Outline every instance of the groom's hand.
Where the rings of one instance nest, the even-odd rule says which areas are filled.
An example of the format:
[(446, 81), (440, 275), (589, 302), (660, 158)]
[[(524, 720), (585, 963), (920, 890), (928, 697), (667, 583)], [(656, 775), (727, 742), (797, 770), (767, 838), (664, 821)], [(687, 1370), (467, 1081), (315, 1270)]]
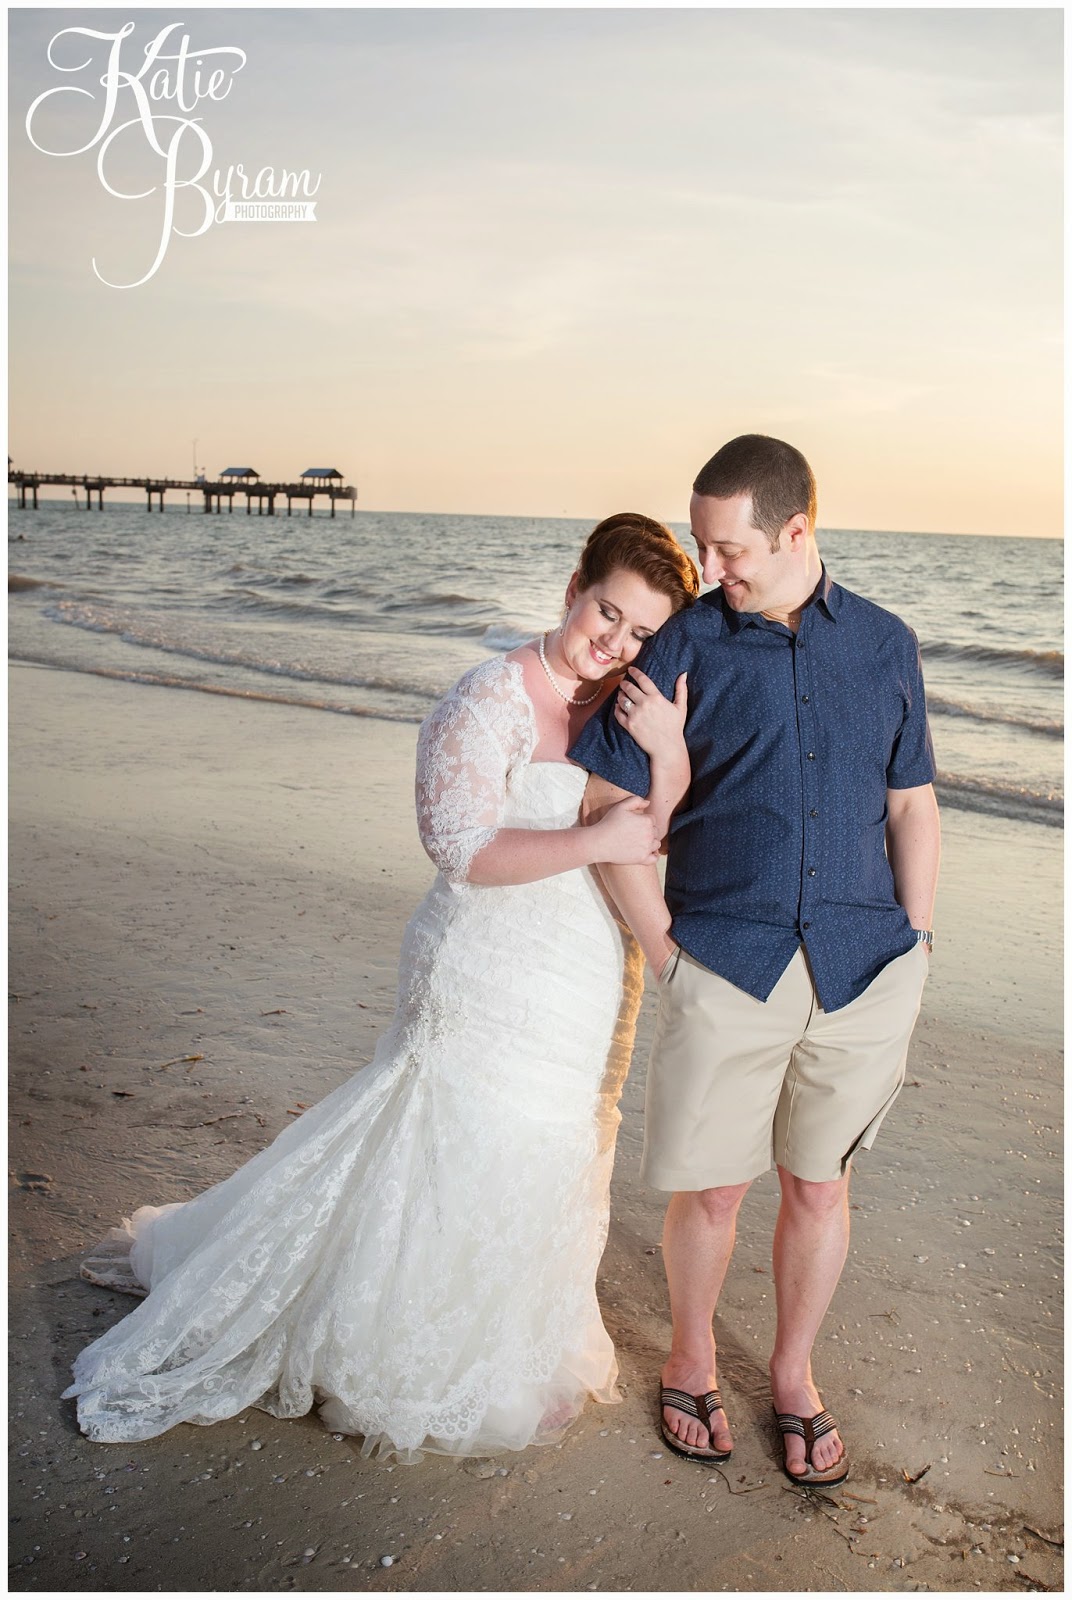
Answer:
[(649, 962), (657, 981), (661, 980), (665, 968), (679, 947), (666, 931), (654, 960), (649, 957)]

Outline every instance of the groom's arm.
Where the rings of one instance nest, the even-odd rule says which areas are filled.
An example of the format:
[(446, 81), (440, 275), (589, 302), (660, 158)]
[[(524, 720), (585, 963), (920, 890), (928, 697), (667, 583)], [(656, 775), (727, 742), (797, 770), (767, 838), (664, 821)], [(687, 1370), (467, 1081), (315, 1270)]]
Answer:
[[(648, 757), (614, 714), (617, 697), (612, 697), (586, 724), (569, 752), (570, 759), (587, 768), (590, 774), (582, 809), (582, 820), (594, 823), (612, 805), (630, 794), (646, 797), (661, 827), (665, 826), (688, 786), (690, 774), (654, 773)], [(632, 930), (657, 976), (676, 947), (669, 934), (671, 919), (656, 866), (620, 866), (598, 862), (596, 868), (618, 910)], [(692, 607), (676, 614), (644, 645), (635, 664), (665, 697), (673, 699), (680, 674), (694, 666), (696, 654), (690, 641)]]
[[(613, 901), (633, 932), (657, 977), (676, 946), (669, 933), (671, 916), (664, 897), (657, 868), (653, 866), (627, 866), (599, 862), (597, 869)], [(596, 823), (611, 806), (631, 793), (594, 773), (589, 776), (582, 805), (582, 820), (586, 823)]]

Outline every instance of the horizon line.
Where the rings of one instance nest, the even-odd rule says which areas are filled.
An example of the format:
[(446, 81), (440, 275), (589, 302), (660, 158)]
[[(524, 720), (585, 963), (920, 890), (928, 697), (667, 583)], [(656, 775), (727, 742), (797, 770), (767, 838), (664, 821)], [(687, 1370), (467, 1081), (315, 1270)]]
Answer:
[[(894, 537), (957, 537), (1038, 539), (1050, 542), (1064, 540), (1064, 530), (1048, 533), (1026, 532), (978, 532), (967, 529), (898, 529), (877, 527), (817, 525), (816, 534), (860, 533), (887, 534)], [(415, 509), (380, 508), (357, 503), (356, 510), (375, 515), (465, 517), (487, 520), (507, 520), (591, 522), (594, 527), (602, 518), (562, 512), (551, 516), (528, 512), (480, 512)], [(65, 495), (39, 493), (39, 507), (47, 503), (67, 505), (72, 510), (87, 515), (87, 507), (73, 504)], [(159, 516), (160, 511), (148, 512), (141, 500), (115, 496), (109, 504), (136, 507), (148, 515)], [(688, 521), (665, 519), (669, 527), (689, 529)], [(8, 504), (21, 511), (15, 493), (9, 493)], [(174, 501), (171, 506), (177, 514), (187, 514), (186, 509)], [(321, 510), (317, 515), (331, 520), (329, 511)], [(26, 506), (27, 514), (32, 515), (34, 507)], [(301, 516), (308, 521), (308, 512), (302, 512)]]

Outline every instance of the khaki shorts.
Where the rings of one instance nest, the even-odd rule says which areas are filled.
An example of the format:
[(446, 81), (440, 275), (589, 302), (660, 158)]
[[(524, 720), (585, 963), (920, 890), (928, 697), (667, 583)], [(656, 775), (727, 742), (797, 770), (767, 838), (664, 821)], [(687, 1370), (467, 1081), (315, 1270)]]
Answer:
[(820, 1182), (840, 1179), (858, 1147), (869, 1148), (904, 1079), (908, 1048), (930, 963), (922, 945), (888, 963), (858, 999), (828, 1015), (820, 1006), (803, 949), (799, 948), (766, 1002), (761, 1002), (706, 968), (682, 950), (671, 956), (659, 980), (660, 1001), (647, 1080), (642, 1178), (656, 1189), (693, 1191), (748, 1182), (770, 1168), (772, 1159), (802, 1180)]

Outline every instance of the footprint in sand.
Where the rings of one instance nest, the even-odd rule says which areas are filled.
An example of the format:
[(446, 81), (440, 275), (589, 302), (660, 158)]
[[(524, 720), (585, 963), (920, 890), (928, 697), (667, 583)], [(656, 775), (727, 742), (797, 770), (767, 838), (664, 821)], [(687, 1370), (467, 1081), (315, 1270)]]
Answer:
[(32, 1172), (24, 1172), (16, 1174), (17, 1187), (32, 1192), (49, 1192), (52, 1187), (52, 1179), (50, 1175)]

